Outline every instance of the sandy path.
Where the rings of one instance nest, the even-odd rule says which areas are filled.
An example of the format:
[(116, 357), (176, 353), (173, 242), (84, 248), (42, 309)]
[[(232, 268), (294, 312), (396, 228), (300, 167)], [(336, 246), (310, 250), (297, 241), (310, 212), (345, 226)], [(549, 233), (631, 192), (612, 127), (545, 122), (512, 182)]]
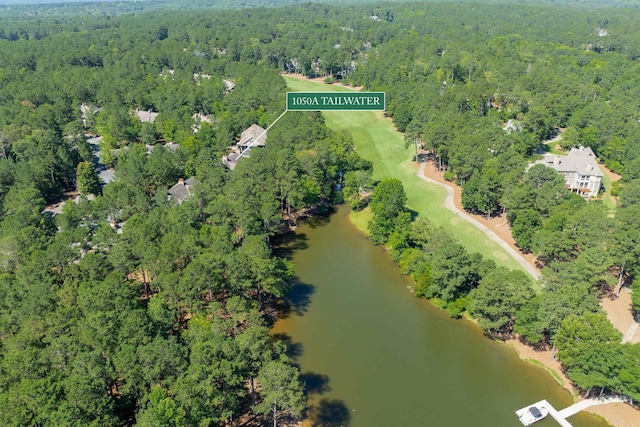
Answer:
[[(506, 218), (506, 214), (495, 216), (488, 219), (484, 216), (465, 212), (466, 215), (471, 217), (493, 231), (497, 235), (515, 251), (519, 252), (521, 256), (534, 268), (538, 268), (536, 261), (536, 257), (531, 253), (523, 254), (517, 246), (512, 236), (511, 230)], [(428, 178), (443, 184), (452, 188), (454, 192), (454, 204), (460, 211), (464, 211), (461, 199), (461, 187), (450, 183), (443, 178), (442, 173), (437, 171), (434, 164), (430, 162), (425, 165), (424, 172), (424, 176)]]
[[(494, 231), (480, 221), (477, 215), (472, 216), (463, 210), (461, 204), (457, 207), (456, 200), (456, 188), (441, 181), (435, 179), (425, 174), (426, 164), (422, 163), (418, 171), (418, 176), (422, 179), (428, 182), (442, 187), (446, 189), (447, 193), (445, 204), (446, 208), (481, 230), (486, 234), (488, 238), (499, 244), (536, 280), (540, 277), (540, 272), (531, 261), (526, 259), (521, 254)], [(490, 226), (495, 226), (495, 223)]]
[(628, 342), (635, 343), (640, 342), (640, 325), (634, 319), (632, 313), (632, 306), (631, 295), (627, 289), (624, 287), (616, 299), (615, 294), (606, 296), (600, 300), (600, 305), (606, 313), (608, 318), (615, 328), (619, 330), (623, 335), (622, 343)]

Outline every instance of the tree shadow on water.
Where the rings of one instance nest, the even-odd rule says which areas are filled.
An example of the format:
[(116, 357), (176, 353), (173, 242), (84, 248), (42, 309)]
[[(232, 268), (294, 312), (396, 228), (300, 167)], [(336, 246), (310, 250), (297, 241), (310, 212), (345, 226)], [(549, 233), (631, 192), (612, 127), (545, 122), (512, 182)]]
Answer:
[(316, 405), (310, 407), (308, 412), (312, 427), (346, 427), (350, 425), (351, 421), (351, 412), (343, 401), (336, 399), (323, 399)]
[(278, 317), (282, 319), (288, 318), (292, 312), (299, 316), (303, 315), (307, 312), (309, 304), (311, 303), (311, 297), (315, 291), (316, 286), (300, 282), (295, 282), (291, 289), (283, 300), (278, 305)]
[(286, 349), (286, 354), (291, 360), (295, 361), (301, 356), (303, 351), (303, 347), (302, 343), (294, 343), (291, 337), (284, 333), (278, 333), (276, 334), (272, 334), (271, 336), (274, 341), (280, 341), (285, 345)]
[(332, 390), (329, 384), (329, 378), (327, 375), (319, 374), (312, 372), (305, 372), (300, 375), (300, 379), (305, 385), (305, 393), (309, 396), (315, 394), (323, 394)]
[(313, 229), (324, 226), (330, 222), (331, 216), (336, 212), (335, 208), (331, 207), (323, 207), (323, 209), (321, 210), (314, 211), (312, 216), (304, 219), (303, 224), (307, 225)]
[(291, 260), (293, 256), (297, 251), (309, 248), (307, 242), (308, 238), (305, 233), (288, 232), (283, 235), (275, 237), (273, 242), (274, 246), (274, 254), (282, 258)]
[(303, 315), (308, 309), (311, 302), (311, 297), (315, 292), (316, 287), (313, 285), (299, 282), (294, 284), (290, 292), (288, 293), (286, 298), (295, 314), (299, 316)]

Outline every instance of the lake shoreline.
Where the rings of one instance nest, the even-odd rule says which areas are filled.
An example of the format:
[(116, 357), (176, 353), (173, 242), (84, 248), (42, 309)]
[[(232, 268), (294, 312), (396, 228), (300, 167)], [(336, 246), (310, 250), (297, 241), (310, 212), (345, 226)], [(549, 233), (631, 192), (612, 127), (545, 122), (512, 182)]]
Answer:
[[(549, 374), (567, 390), (572, 394), (574, 402), (580, 400), (577, 391), (562, 373), (559, 363), (555, 361), (556, 366), (549, 353), (537, 352), (531, 347), (524, 344), (516, 340), (512, 340), (505, 343), (515, 350), (521, 360), (543, 367)], [(590, 408), (588, 412), (595, 414), (606, 420), (606, 422), (617, 427), (630, 427), (640, 425), (640, 411), (626, 404), (608, 404)], [(351, 224), (366, 236), (366, 224), (354, 222), (351, 214), (349, 214), (349, 220)], [(322, 79), (309, 79), (303, 76), (298, 75), (286, 74), (287, 77), (291, 77), (298, 80), (322, 83)], [(341, 83), (335, 86), (350, 87)], [(513, 408), (514, 411), (519, 408)]]
[[(503, 342), (503, 343), (515, 351), (519, 357), (523, 362), (532, 364), (541, 367), (565, 389), (571, 393), (575, 403), (584, 399), (563, 372), (559, 361), (553, 359), (551, 350), (546, 350), (540, 351), (522, 342), (516, 338), (512, 338)], [(640, 409), (627, 404), (616, 403), (607, 404), (588, 408), (584, 411), (591, 413), (600, 417), (613, 427), (634, 427), (640, 425)], [(350, 212), (349, 219), (352, 225), (365, 237), (367, 237), (367, 230), (363, 228), (353, 221)], [(464, 317), (460, 321), (466, 321), (477, 327), (475, 320)], [(429, 304), (433, 305), (428, 299)]]

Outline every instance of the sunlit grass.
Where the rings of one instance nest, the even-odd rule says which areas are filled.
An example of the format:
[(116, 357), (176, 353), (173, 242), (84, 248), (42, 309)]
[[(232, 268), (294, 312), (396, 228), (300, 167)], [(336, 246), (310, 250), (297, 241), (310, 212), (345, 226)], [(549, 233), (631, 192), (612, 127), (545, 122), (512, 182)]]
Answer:
[(564, 156), (567, 155), (567, 152), (561, 149), (560, 145), (558, 144), (549, 144), (549, 153), (556, 155)]
[[(605, 173), (602, 178), (602, 182), (605, 189), (602, 195), (603, 201), (604, 204), (611, 213), (615, 212), (616, 205), (611, 195), (612, 182), (609, 176)], [(605, 166), (601, 166), (602, 169)]]
[(352, 211), (350, 214), (350, 219), (353, 224), (357, 228), (366, 235), (368, 232), (368, 225), (369, 221), (372, 217), (371, 210), (367, 207), (366, 209), (358, 211)]

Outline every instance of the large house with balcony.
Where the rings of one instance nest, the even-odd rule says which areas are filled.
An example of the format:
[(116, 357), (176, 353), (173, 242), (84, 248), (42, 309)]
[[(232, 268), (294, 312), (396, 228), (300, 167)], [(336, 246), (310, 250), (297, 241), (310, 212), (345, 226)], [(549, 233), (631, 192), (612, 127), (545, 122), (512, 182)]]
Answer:
[(603, 172), (598, 166), (597, 159), (591, 148), (587, 147), (581, 147), (577, 148), (572, 148), (566, 157), (552, 154), (546, 154), (543, 159), (536, 162), (536, 164), (543, 164), (554, 169), (564, 177), (568, 189), (579, 194), (587, 200), (597, 196), (602, 182)]

